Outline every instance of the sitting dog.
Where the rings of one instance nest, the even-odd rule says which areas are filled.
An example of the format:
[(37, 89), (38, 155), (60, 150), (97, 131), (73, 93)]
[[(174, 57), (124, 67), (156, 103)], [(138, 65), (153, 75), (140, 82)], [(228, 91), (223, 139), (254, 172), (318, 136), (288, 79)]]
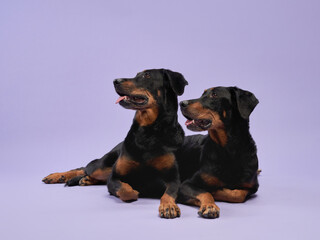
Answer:
[(65, 183), (69, 186), (78, 185), (107, 184), (109, 193), (127, 202), (137, 200), (138, 196), (145, 197), (161, 197), (159, 211), (160, 217), (167, 218), (174, 218), (180, 216), (180, 210), (175, 202), (178, 192), (180, 182), (177, 162), (174, 153), (183, 143), (184, 137), (184, 133), (180, 125), (177, 120), (177, 112), (178, 106), (177, 95), (182, 95), (185, 87), (188, 83), (184, 78), (182, 74), (168, 70), (162, 69), (151, 69), (139, 73), (133, 78), (127, 78), (115, 79), (114, 84), (115, 90), (120, 96), (116, 103), (127, 109), (132, 109), (136, 111), (132, 125), (124, 141), (119, 144), (103, 157), (92, 161), (84, 168), (80, 168), (66, 172), (50, 174), (42, 180), (46, 183)]
[[(181, 111), (187, 119), (186, 124), (187, 128), (193, 131), (208, 131), (208, 135), (204, 136), (196, 135), (197, 141), (191, 140), (190, 144), (194, 146), (193, 153), (197, 152), (195, 156), (200, 158), (199, 166), (193, 176), (185, 180), (179, 190), (179, 202), (187, 204), (195, 205), (200, 207), (198, 214), (205, 218), (215, 218), (219, 217), (220, 211), (219, 207), (215, 204), (215, 200), (236, 203), (244, 202), (248, 197), (256, 192), (259, 186), (257, 178), (258, 162), (256, 151), (256, 145), (249, 132), (249, 116), (258, 103), (257, 99), (252, 93), (240, 89), (236, 87), (216, 87), (204, 91), (203, 95), (199, 98), (180, 102)], [(184, 141), (188, 141), (188, 136)]]

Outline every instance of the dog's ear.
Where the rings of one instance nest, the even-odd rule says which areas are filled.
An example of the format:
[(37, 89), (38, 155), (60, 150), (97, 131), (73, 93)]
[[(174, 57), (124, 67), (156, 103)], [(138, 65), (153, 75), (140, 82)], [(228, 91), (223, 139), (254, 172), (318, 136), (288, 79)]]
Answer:
[(259, 102), (257, 98), (256, 98), (254, 94), (248, 91), (243, 90), (236, 87), (231, 88), (234, 90), (237, 104), (237, 108), (239, 112), (241, 117), (248, 120), (251, 113)]
[(180, 96), (181, 95), (184, 93), (184, 89), (187, 84), (188, 86), (188, 82), (187, 82), (182, 74), (177, 72), (174, 72), (170, 70), (164, 69), (164, 74), (166, 78), (167, 78), (169, 82), (171, 87), (176, 94)]

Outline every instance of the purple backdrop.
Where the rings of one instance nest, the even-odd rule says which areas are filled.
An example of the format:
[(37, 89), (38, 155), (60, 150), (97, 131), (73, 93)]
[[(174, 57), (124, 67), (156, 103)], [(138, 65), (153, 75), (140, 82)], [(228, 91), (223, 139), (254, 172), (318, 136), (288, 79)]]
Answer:
[[(141, 1), (117, 0), (107, 1), (61, 0), (51, 1), (35, 0), (23, 1), (3, 0), (0, 4), (0, 157), (2, 165), (0, 231), (4, 239), (50, 239), (65, 238), (80, 239), (95, 238), (124, 239), (133, 235), (156, 239), (167, 237), (210, 239), (216, 236), (220, 239), (245, 237), (249, 239), (268, 239), (276, 237), (287, 239), (315, 238), (320, 232), (315, 223), (320, 212), (319, 199), (318, 155), (320, 114), (319, 109), (318, 91), (320, 76), (320, 5), (319, 1), (272, 0), (268, 1), (247, 0), (239, 1)], [(244, 204), (220, 203), (221, 213), (220, 219), (210, 221), (196, 217), (196, 208), (181, 205), (183, 216), (179, 219), (166, 221), (157, 217), (158, 200), (140, 200), (131, 204), (125, 204), (108, 195), (105, 186), (65, 188), (60, 185), (46, 185), (41, 183), (42, 177), (52, 172), (83, 166), (91, 160), (101, 156), (125, 137), (132, 121), (133, 113), (114, 104), (117, 97), (112, 84), (113, 78), (134, 76), (137, 72), (149, 68), (166, 68), (183, 73), (189, 84), (180, 100), (198, 97), (206, 88), (220, 85), (227, 86), (234, 85), (251, 91), (261, 100), (251, 117), (251, 132), (258, 145), (258, 156), (263, 173), (260, 178), (261, 186), (257, 196)], [(180, 123), (184, 124), (184, 118), (179, 114)], [(185, 129), (187, 134), (193, 133)]]

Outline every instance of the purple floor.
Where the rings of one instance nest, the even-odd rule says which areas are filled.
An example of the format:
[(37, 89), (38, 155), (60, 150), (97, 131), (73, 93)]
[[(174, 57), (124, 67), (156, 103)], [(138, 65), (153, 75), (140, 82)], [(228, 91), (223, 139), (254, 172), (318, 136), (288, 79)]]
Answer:
[(215, 220), (203, 219), (197, 216), (197, 208), (179, 204), (183, 215), (175, 220), (160, 219), (157, 215), (159, 200), (141, 199), (132, 203), (124, 203), (109, 195), (105, 186), (76, 187), (68, 188), (60, 184), (54, 185), (45, 185), (40, 182), (42, 175), (27, 176), (23, 178), (11, 178), (15, 175), (3, 175), (4, 179), (12, 179), (9, 184), (1, 183), (2, 195), (0, 202), (1, 206), (1, 222), (0, 226), (2, 239), (90, 239), (95, 238), (118, 239), (138, 238), (147, 239), (214, 239), (316, 239), (319, 233), (318, 218), (320, 211), (319, 201), (320, 195), (319, 191), (314, 192), (314, 187), (320, 188), (319, 180), (311, 189), (309, 178), (296, 180), (292, 177), (274, 176), (264, 172), (260, 177), (261, 188), (255, 197), (242, 204), (217, 203), (221, 209), (221, 217)]

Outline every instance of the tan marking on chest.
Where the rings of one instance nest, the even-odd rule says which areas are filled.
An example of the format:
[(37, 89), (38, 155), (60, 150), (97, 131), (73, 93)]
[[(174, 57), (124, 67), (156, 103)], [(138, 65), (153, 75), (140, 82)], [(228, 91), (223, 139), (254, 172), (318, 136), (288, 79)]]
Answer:
[(208, 186), (212, 186), (221, 187), (225, 184), (224, 183), (218, 179), (218, 178), (205, 173), (204, 173), (200, 174), (200, 175), (202, 179)]
[(175, 162), (175, 158), (174, 154), (170, 153), (169, 154), (163, 155), (155, 158), (148, 161), (147, 160), (147, 165), (152, 167), (160, 171), (162, 170), (169, 169), (173, 167)]
[(120, 156), (116, 162), (116, 166), (115, 169), (118, 174), (123, 176), (128, 174), (130, 172), (138, 168), (140, 164), (137, 162), (132, 160), (125, 156)]
[(144, 110), (140, 110), (136, 112), (135, 118), (139, 125), (142, 126), (147, 126), (152, 124), (153, 123), (154, 123), (158, 116), (158, 108), (156, 107), (155, 107), (148, 109)]
[(208, 131), (209, 133), (210, 138), (219, 145), (223, 147), (227, 144), (227, 134), (225, 130), (221, 128), (217, 129), (211, 129)]

